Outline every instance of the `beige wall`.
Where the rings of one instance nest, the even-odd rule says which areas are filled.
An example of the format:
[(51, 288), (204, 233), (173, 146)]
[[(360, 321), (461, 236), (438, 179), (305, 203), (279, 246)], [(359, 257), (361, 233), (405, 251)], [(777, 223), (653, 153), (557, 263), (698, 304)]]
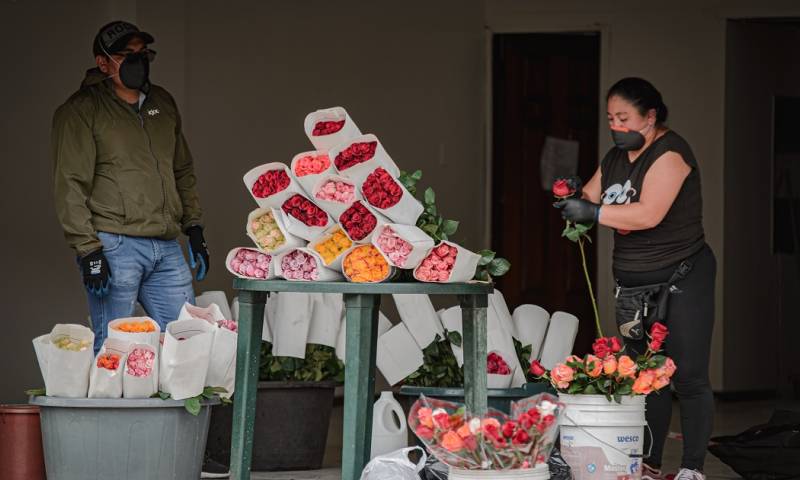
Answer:
[[(606, 89), (615, 81), (624, 76), (639, 76), (649, 79), (660, 89), (670, 110), (669, 124), (689, 141), (701, 166), (704, 202), (704, 222), (708, 241), (719, 259), (726, 258), (723, 243), (724, 221), (724, 174), (725, 160), (724, 139), (725, 31), (726, 19), (731, 17), (796, 16), (800, 13), (800, 5), (792, 1), (765, 0), (755, 4), (744, 0), (699, 2), (686, 0), (656, 3), (583, 0), (570, 0), (556, 3), (521, 0), (493, 0), (486, 3), (487, 27), (494, 32), (601, 31), (601, 91)], [(717, 281), (715, 330), (712, 353), (711, 377), (715, 390), (727, 389), (723, 376), (723, 340), (727, 326), (723, 292), (726, 264), (720, 260)], [(612, 241), (607, 230), (599, 240), (598, 287), (603, 318), (607, 330), (612, 331), (613, 305), (610, 293), (613, 282), (610, 259)], [(599, 136), (602, 153), (609, 147), (610, 138), (602, 127)], [(605, 105), (602, 101), (600, 123), (605, 121)]]
[(0, 153), (9, 174), (1, 176), (5, 195), (2, 212), (8, 230), (0, 241), (5, 278), (0, 298), (7, 335), (0, 358), (4, 365), (13, 365), (0, 379), (0, 402), (23, 401), (23, 389), (41, 384), (30, 340), (60, 322), (85, 322), (86, 304), (73, 256), (66, 247), (53, 211), (50, 181), (49, 129), (53, 109), (78, 87), (85, 69), (91, 65), (90, 42), (100, 25), (119, 16), (135, 22), (155, 35), (158, 60), (153, 66), (152, 79), (174, 93), (184, 116), (185, 131), (195, 158), (212, 257), (211, 275), (197, 289), (229, 289), (231, 279), (222, 262), (229, 248), (249, 243), (243, 231), (247, 213), (255, 207), (240, 178), (250, 167), (270, 161), (285, 161), (311, 146), (303, 132), (304, 115), (317, 108), (344, 105), (363, 131), (377, 134), (401, 168), (425, 170), (424, 184), (436, 188), (441, 211), (463, 222), (456, 240), (472, 248), (484, 248), (484, 84), (483, 2), (476, 0), (385, 2), (348, 1), (280, 2), (169, 2), (112, 0), (91, 2), (0, 2), (0, 38), (6, 47), (0, 86), (2, 134)]

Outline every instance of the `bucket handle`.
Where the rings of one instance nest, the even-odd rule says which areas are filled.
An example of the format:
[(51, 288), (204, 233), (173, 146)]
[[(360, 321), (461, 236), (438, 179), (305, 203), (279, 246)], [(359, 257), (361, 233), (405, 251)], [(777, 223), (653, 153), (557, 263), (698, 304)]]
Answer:
[(566, 411), (564, 414), (566, 418), (572, 422), (574, 427), (578, 428), (593, 439), (617, 452), (630, 458), (638, 458), (649, 459), (652, 453), (653, 443), (653, 434), (651, 429), (647, 423), (644, 426), (649, 435), (650, 442), (647, 454), (634, 454), (621, 450), (615, 446), (599, 438), (577, 423)]

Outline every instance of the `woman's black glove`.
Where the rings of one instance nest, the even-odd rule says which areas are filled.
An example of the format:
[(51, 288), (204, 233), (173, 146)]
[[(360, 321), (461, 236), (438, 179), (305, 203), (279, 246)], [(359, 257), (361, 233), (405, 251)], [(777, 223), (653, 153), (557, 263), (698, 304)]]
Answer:
[(562, 218), (575, 223), (597, 223), (599, 217), (600, 205), (591, 202), (583, 199), (575, 198), (568, 198), (555, 203), (554, 206), (562, 210)]

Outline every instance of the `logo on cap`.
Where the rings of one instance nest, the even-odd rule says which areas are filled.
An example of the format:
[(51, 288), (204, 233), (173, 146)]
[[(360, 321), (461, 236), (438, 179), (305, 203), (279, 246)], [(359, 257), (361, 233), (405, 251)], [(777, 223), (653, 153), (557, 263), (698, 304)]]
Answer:
[(133, 25), (126, 22), (116, 22), (108, 27), (103, 31), (102, 36), (107, 46), (110, 46), (121, 37), (129, 33), (137, 33), (140, 31)]

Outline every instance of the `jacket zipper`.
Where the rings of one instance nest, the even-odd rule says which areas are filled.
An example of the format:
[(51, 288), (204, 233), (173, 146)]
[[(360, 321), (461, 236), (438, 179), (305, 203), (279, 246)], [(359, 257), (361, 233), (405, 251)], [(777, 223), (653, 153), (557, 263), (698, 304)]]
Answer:
[(167, 228), (166, 201), (166, 193), (165, 189), (164, 178), (160, 171), (160, 168), (158, 160), (153, 151), (151, 138), (145, 127), (143, 117), (141, 113), (143, 107), (146, 101), (142, 102), (137, 113), (142, 129), (146, 136), (148, 141), (148, 148), (155, 163), (156, 169), (161, 181), (162, 199), (162, 219), (164, 223), (162, 234), (166, 234)]

